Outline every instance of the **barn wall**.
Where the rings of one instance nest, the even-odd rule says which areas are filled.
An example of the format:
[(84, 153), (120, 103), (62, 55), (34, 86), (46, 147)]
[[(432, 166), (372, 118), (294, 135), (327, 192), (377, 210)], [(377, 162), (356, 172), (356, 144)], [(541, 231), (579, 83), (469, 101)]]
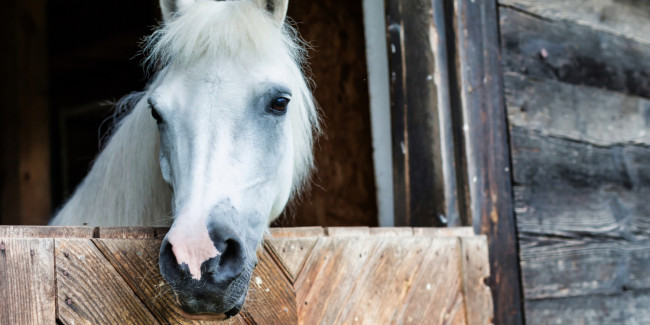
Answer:
[(647, 202), (650, 197), (650, 3), (630, 0), (566, 1), (499, 0), (504, 79), (512, 153), (514, 190), (527, 323), (532, 324), (589, 323), (615, 324), (647, 323), (650, 319), (650, 270), (650, 209)]

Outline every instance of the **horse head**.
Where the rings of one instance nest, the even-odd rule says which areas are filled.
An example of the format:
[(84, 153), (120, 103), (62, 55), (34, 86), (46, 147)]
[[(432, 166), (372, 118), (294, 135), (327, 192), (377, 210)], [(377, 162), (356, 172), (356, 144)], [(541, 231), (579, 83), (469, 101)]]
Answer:
[(164, 278), (172, 286), (184, 310), (190, 313), (212, 313), (233, 316), (243, 307), (251, 274), (257, 262), (256, 251), (271, 220), (281, 213), (293, 193), (299, 190), (312, 166), (312, 141), (317, 122), (317, 113), (309, 88), (301, 69), (303, 51), (293, 29), (284, 23), (288, 0), (223, 1), (181, 0), (160, 0), (165, 23), (149, 39), (146, 49), (148, 62), (160, 69), (145, 96), (151, 115), (149, 123), (157, 124), (160, 145), (159, 160), (162, 177), (173, 190), (172, 204), (173, 224), (162, 242), (159, 267)]

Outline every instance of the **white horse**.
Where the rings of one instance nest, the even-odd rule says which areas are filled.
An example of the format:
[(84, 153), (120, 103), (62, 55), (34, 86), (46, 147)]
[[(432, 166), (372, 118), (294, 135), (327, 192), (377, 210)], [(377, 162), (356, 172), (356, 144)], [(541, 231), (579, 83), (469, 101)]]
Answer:
[(95, 162), (90, 172), (71, 198), (52, 221), (52, 225), (172, 225), (160, 248), (160, 272), (176, 291), (183, 309), (191, 313), (237, 314), (243, 305), (252, 271), (256, 263), (256, 250), (271, 220), (280, 214), (291, 197), (300, 191), (313, 166), (312, 143), (318, 128), (317, 110), (302, 69), (304, 51), (295, 31), (285, 23), (288, 0), (211, 1), (207, 0), (160, 0), (164, 23), (148, 40), (145, 51), (147, 63), (158, 71), (146, 91), (138, 95), (131, 111), (118, 125), (114, 134)]

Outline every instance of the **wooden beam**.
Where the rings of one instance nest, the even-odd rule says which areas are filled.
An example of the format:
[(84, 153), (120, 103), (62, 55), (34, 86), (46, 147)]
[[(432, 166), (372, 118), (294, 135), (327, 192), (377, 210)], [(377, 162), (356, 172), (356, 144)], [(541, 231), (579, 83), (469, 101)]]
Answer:
[(466, 159), (469, 196), (469, 212), (472, 218), (475, 232), (488, 235), (491, 275), (488, 282), (492, 289), (495, 311), (494, 324), (524, 324), (521, 291), (516, 230), (513, 208), (509, 148), (501, 70), (500, 66), (499, 25), (496, 0), (486, 1), (462, 0), (449, 0), (444, 2), (453, 22), (454, 29), (450, 36), (450, 57), (454, 58), (458, 75), (454, 77), (462, 108), (464, 139), (464, 150)]
[(504, 68), (516, 72), (524, 73), (532, 77), (543, 78), (574, 84), (591, 86), (643, 97), (650, 98), (650, 84), (648, 80), (650, 73), (650, 43), (645, 42), (597, 30), (581, 24), (563, 21), (556, 21), (504, 7), (499, 10), (500, 16)]
[(440, 1), (416, 1), (392, 0), (386, 2), (391, 101), (395, 226), (458, 226), (463, 225), (458, 211), (453, 133), (447, 70), (444, 9)]
[(0, 56), (2, 75), (8, 82), (3, 83), (0, 102), (0, 151), (0, 224), (45, 224), (48, 220), (51, 212), (50, 199), (50, 177), (49, 114), (47, 98), (47, 81), (46, 0), (35, 1), (11, 1), (5, 4), (0, 15), (0, 34), (3, 46)]
[(500, 5), (556, 21), (569, 21), (578, 22), (582, 25), (587, 25), (595, 29), (602, 30), (629, 38), (633, 38), (650, 43), (650, 8), (650, 2), (644, 1), (591, 0), (547, 0), (543, 1), (535, 0), (499, 0)]
[(38, 238), (0, 238), (0, 305), (0, 324), (56, 324), (56, 307), (55, 303), (56, 297), (54, 266), (54, 240)]

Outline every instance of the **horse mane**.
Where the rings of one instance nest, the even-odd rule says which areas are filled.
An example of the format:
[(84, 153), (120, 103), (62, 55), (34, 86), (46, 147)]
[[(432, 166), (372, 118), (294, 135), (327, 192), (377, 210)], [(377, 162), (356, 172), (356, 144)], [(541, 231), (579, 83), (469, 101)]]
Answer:
[[(292, 184), (292, 197), (297, 196), (306, 186), (313, 167), (313, 145), (315, 137), (320, 133), (318, 110), (310, 89), (305, 67), (306, 45), (292, 26), (286, 22), (279, 28), (270, 15), (260, 9), (251, 1), (197, 1), (160, 26), (144, 43), (144, 66), (156, 73), (150, 85), (154, 85), (165, 68), (171, 65), (186, 66), (201, 58), (220, 58), (227, 57), (239, 60), (283, 60), (293, 80), (288, 80), (299, 93), (293, 95), (289, 117), (293, 132), (294, 164)], [(162, 180), (158, 158), (159, 142), (157, 128), (147, 109), (145, 92), (128, 95), (118, 104), (115, 116), (125, 117), (116, 119), (115, 131), (94, 163), (90, 172), (52, 222), (57, 225), (71, 225), (85, 223), (92, 225), (171, 225), (171, 188)]]

